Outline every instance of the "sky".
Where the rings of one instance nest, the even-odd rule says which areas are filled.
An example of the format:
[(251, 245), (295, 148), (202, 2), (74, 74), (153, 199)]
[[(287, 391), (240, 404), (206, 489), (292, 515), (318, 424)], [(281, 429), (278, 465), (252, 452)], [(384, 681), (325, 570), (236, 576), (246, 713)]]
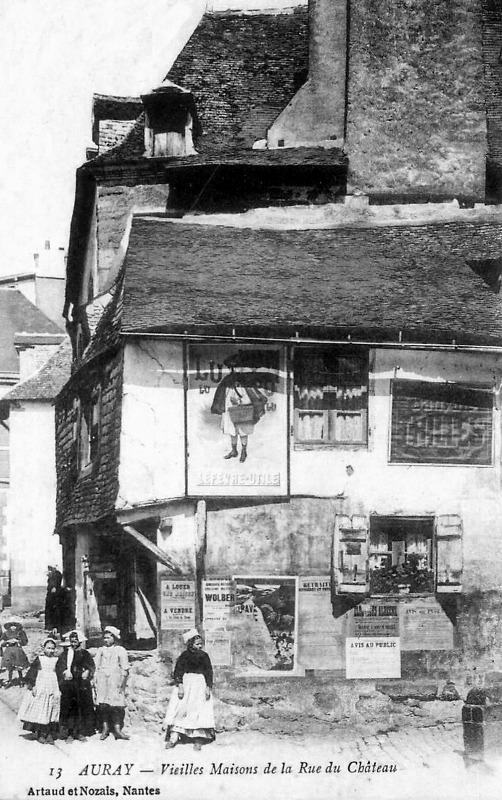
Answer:
[[(32, 271), (34, 267), (33, 254), (42, 250), (47, 239), (53, 248), (67, 247), (73, 200), (76, 168), (85, 161), (85, 148), (91, 145), (92, 93), (136, 96), (155, 87), (162, 81), (172, 62), (198, 22), (206, 6), (205, 0), (0, 0), (0, 99), (1, 103), (0, 148), (2, 167), (0, 174), (0, 276)], [(216, 8), (252, 8), (295, 5), (294, 0), (215, 0), (210, 5)]]

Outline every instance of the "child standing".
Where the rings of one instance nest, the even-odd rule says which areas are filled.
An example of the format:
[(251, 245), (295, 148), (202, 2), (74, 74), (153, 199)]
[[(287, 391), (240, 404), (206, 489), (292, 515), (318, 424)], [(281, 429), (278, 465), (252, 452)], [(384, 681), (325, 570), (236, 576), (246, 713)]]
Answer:
[(100, 721), (102, 728), (100, 739), (105, 740), (111, 731), (116, 739), (129, 739), (128, 735), (124, 734), (122, 728), (124, 723), (126, 702), (125, 695), (125, 688), (129, 671), (129, 664), (127, 652), (120, 644), (120, 630), (113, 626), (106, 626), (103, 633), (104, 646), (99, 648), (95, 657), (95, 670), (94, 680), (96, 691), (96, 700)]
[(17, 622), (10, 622), (5, 625), (4, 632), (0, 639), (0, 644), (2, 652), (2, 659), (1, 664), (2, 668), (8, 670), (8, 681), (6, 686), (10, 686), (12, 682), (12, 676), (15, 668), (19, 678), (19, 684), (23, 685), (23, 669), (28, 667), (28, 660), (22, 647), (28, 644), (27, 636), (21, 623)]
[(214, 741), (215, 735), (214, 713), (212, 692), (213, 680), (213, 672), (210, 658), (203, 650), (202, 639), (195, 627), (182, 635), (187, 646), (185, 651), (179, 656), (174, 669), (174, 680), (176, 685), (170, 698), (163, 727), (166, 729), (166, 748), (172, 748), (180, 741), (193, 741), (195, 750), (200, 750), (202, 742)]
[(60, 707), (60, 692), (56, 672), (56, 642), (48, 636), (43, 645), (43, 655), (37, 656), (32, 663), (25, 677), (25, 682), (29, 689), (22, 701), (18, 713), (18, 719), (22, 721), (24, 729), (34, 731), (40, 743), (54, 743), (54, 736), (58, 730)]

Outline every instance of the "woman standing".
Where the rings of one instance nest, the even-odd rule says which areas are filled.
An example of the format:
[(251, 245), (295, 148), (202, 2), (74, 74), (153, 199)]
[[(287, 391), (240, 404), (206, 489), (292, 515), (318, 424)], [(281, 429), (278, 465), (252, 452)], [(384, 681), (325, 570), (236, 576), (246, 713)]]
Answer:
[(125, 688), (129, 671), (129, 663), (126, 650), (119, 644), (120, 638), (120, 632), (115, 626), (106, 626), (103, 633), (104, 645), (98, 649), (95, 659), (96, 670), (94, 679), (96, 690), (96, 702), (98, 706), (99, 719), (102, 727), (101, 740), (106, 739), (111, 730), (116, 739), (130, 739), (122, 730), (125, 714)]
[(94, 662), (89, 652), (81, 647), (85, 640), (80, 632), (74, 630), (65, 636), (64, 645), (65, 649), (57, 661), (56, 668), (61, 694), (60, 726), (62, 738), (66, 739), (74, 738), (85, 742), (85, 737), (93, 735), (96, 729), (95, 720), (95, 713), (91, 682), (95, 669)]
[(10, 622), (5, 625), (5, 630), (0, 640), (0, 646), (2, 653), (2, 659), (1, 663), (2, 669), (7, 669), (8, 673), (8, 681), (6, 687), (11, 685), (13, 672), (16, 668), (19, 678), (19, 685), (23, 684), (23, 670), (29, 663), (23, 648), (28, 642), (27, 636), (21, 623), (17, 622)]
[(25, 682), (29, 689), (22, 701), (18, 713), (18, 717), (23, 723), (23, 728), (34, 732), (37, 736), (39, 742), (54, 744), (54, 737), (58, 730), (60, 707), (60, 692), (56, 672), (56, 642), (50, 637), (43, 642), (43, 655), (37, 656), (32, 663), (25, 677)]
[(167, 709), (164, 725), (166, 732), (166, 748), (172, 748), (180, 741), (186, 740), (194, 742), (194, 750), (200, 750), (203, 741), (208, 742), (213, 741), (215, 737), (214, 711), (212, 694), (213, 672), (210, 658), (203, 650), (202, 639), (195, 627), (182, 635), (187, 647), (175, 663), (174, 678), (176, 686), (173, 690)]

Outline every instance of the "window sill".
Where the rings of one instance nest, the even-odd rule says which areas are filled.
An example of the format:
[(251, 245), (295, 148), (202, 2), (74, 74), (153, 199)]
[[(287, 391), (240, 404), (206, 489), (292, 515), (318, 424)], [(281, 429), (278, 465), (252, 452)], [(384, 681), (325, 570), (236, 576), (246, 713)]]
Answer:
[(383, 598), (387, 599), (390, 598), (394, 599), (413, 598), (435, 597), (436, 592), (409, 593), (402, 592), (394, 593), (377, 594), (370, 591), (370, 599), (377, 599)]
[(331, 443), (301, 443), (295, 442), (292, 448), (296, 451), (325, 450), (359, 450), (368, 448), (368, 442), (363, 442), (359, 443), (345, 442), (341, 443), (337, 442)]

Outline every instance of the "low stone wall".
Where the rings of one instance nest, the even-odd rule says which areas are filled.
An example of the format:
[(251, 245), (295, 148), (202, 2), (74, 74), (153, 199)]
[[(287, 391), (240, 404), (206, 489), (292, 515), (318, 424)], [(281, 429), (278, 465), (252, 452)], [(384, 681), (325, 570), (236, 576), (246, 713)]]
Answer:
[[(216, 670), (214, 696), (217, 731), (257, 730), (276, 735), (301, 736), (305, 734), (345, 738), (349, 734), (369, 735), (386, 732), (401, 727), (426, 727), (460, 723), (463, 700), (445, 701), (439, 699), (444, 682), (424, 681), (393, 681), (378, 683), (374, 681), (348, 681), (328, 672), (306, 677), (277, 678), (271, 677), (236, 678), (223, 671)], [(167, 705), (173, 686), (171, 666), (163, 663), (156, 651), (149, 653), (130, 653), (131, 669), (127, 690), (128, 709), (127, 722), (132, 728), (160, 732)], [(464, 697), (469, 687), (458, 687), (459, 694)]]
[[(304, 677), (267, 676), (236, 678), (229, 671), (216, 668), (215, 673), (215, 687), (214, 694), (217, 731), (254, 730), (276, 736), (329, 736), (331, 740), (376, 734), (408, 727), (443, 727), (460, 723), (463, 700), (476, 679), (470, 672), (457, 679), (456, 687), (461, 699), (454, 701), (439, 700), (445, 681), (432, 679), (347, 681), (336, 672), (314, 672)], [(162, 723), (173, 686), (172, 663), (163, 660), (158, 650), (146, 652), (129, 651), (131, 670), (126, 692), (127, 700), (126, 728), (151, 735), (160, 735)], [(39, 620), (24, 620), (30, 644), (25, 649), (30, 662), (40, 650), (45, 633)], [(488, 672), (481, 677), (493, 703), (502, 703), (502, 672)], [(0, 698), (14, 710), (18, 708), (25, 690), (17, 685), (5, 689), (1, 684), (7, 679), (4, 672), (0, 681)]]

